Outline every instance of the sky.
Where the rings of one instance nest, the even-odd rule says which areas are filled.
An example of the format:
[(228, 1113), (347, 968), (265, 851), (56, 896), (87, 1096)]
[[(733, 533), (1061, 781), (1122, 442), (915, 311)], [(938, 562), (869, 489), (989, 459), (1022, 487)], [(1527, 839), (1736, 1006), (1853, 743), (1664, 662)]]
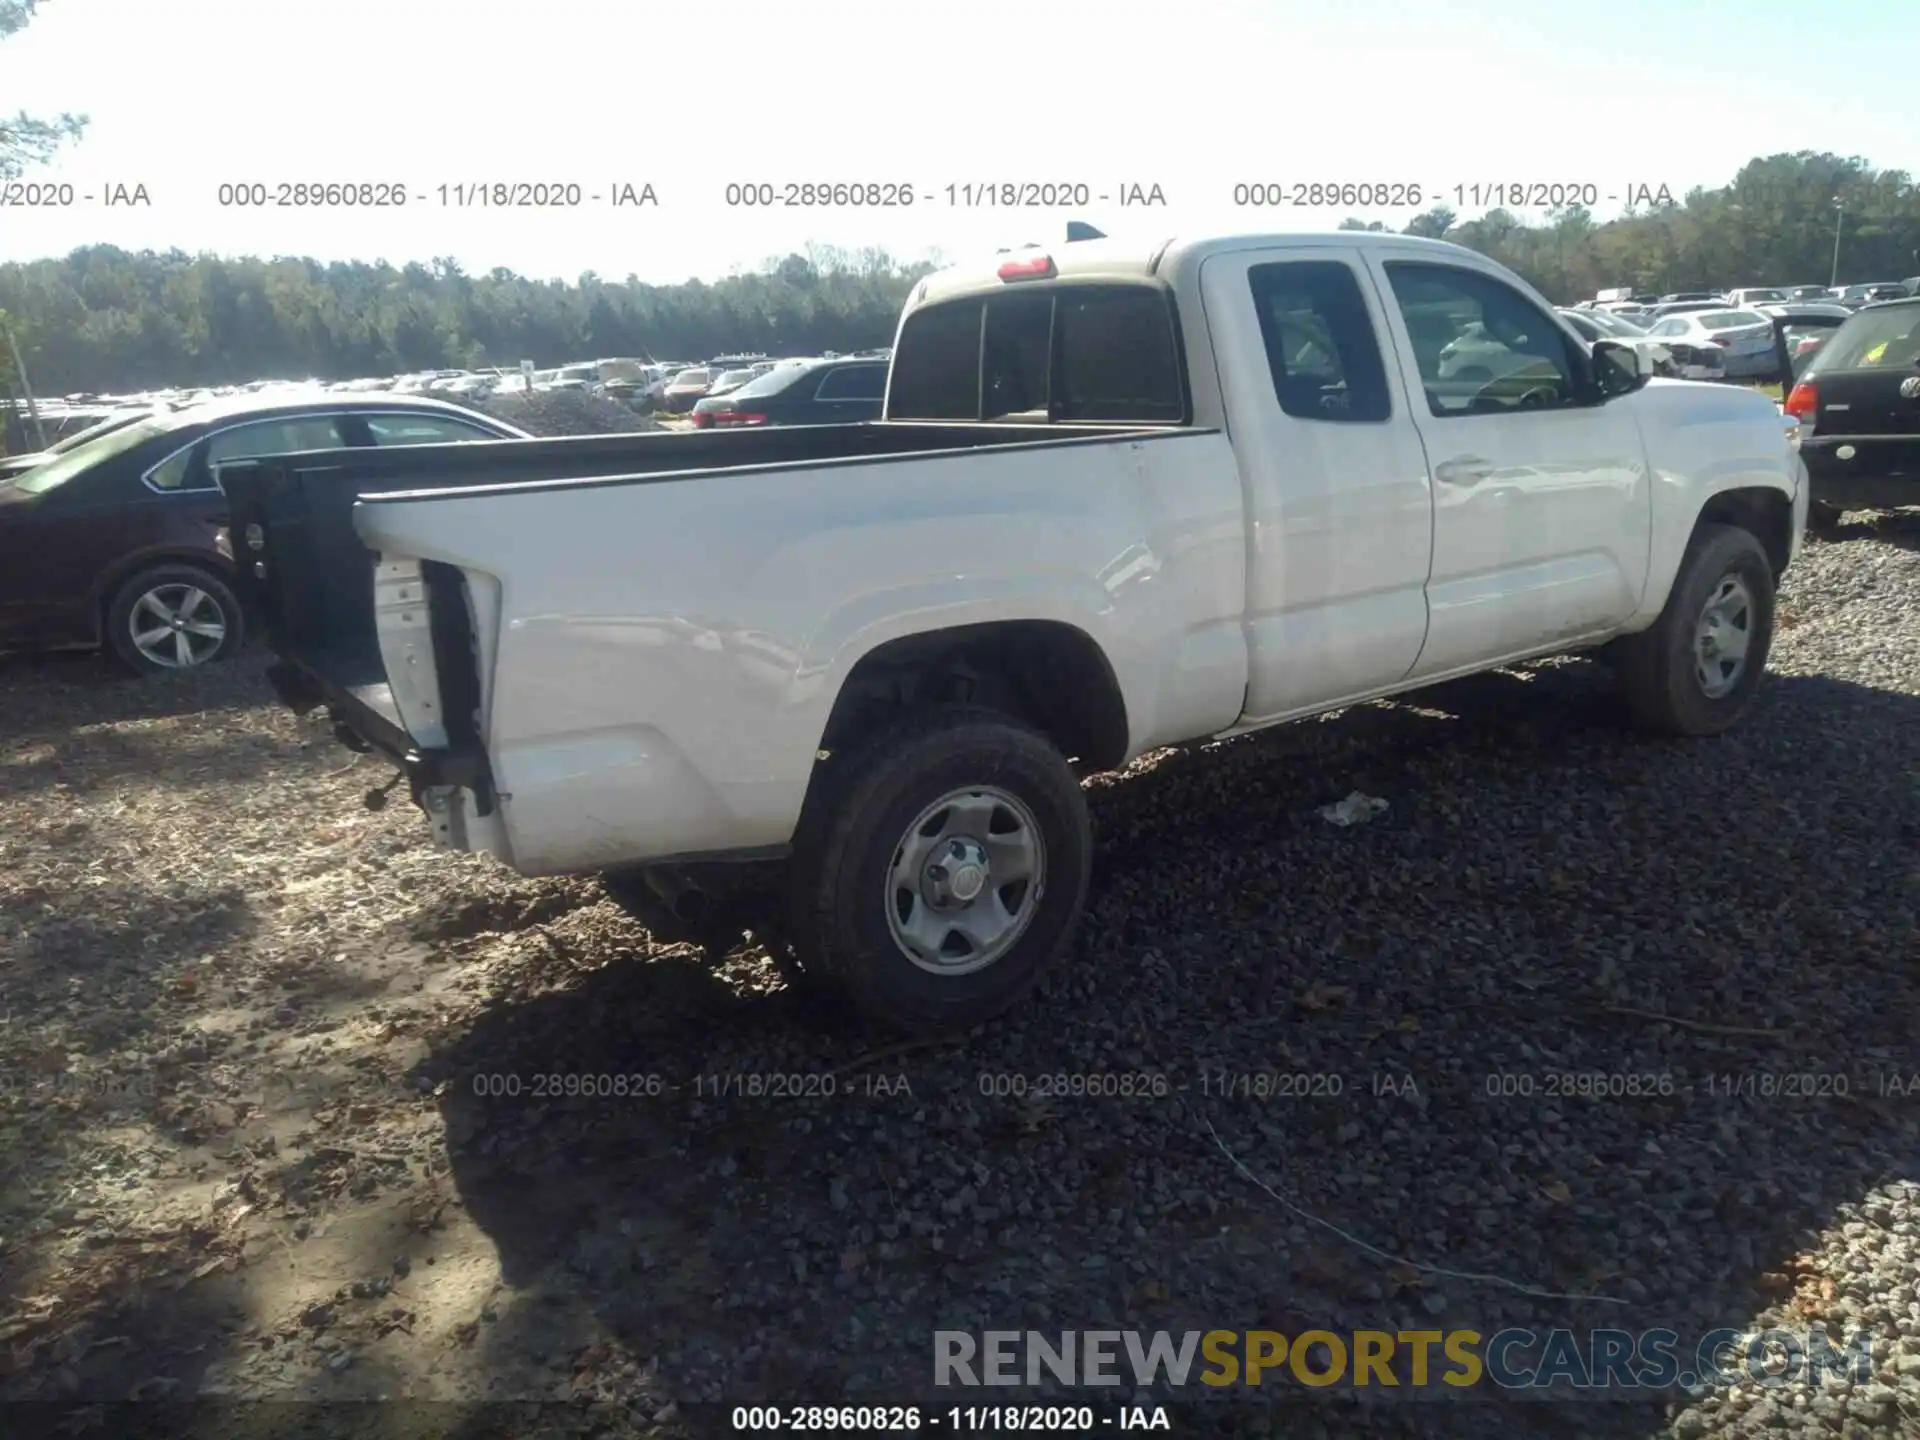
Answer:
[[(1603, 219), (1634, 190), (1723, 184), (1752, 156), (1814, 148), (1920, 172), (1920, 35), (1887, 0), (1822, 0), (1817, 33), (1853, 37), (1831, 63), (1808, 64), (1809, 7), (1758, 0), (1420, 0), (1181, 0), (1177, 3), (967, 0), (663, 0), (44, 0), (36, 20), (0, 47), (0, 111), (88, 113), (87, 138), (26, 180), (73, 189), (70, 207), (0, 207), (0, 262), (62, 254), (82, 244), (396, 262), (451, 256), (471, 272), (502, 266), (540, 278), (713, 279), (812, 244), (947, 258), (1060, 237), (1070, 217), (1123, 237), (1329, 229), (1349, 215), (1398, 226), (1438, 199), (1470, 218), (1512, 185), (1588, 188)], [(407, 195), (397, 209), (251, 208), (222, 203), (221, 186), (376, 183)], [(729, 205), (728, 186), (869, 183), (913, 195), (912, 205), (877, 208)], [(502, 210), (462, 201), (462, 188), (494, 182), (579, 186), (578, 206)], [(1388, 204), (1237, 204), (1237, 185), (1283, 196), (1314, 183), (1383, 186)], [(1051, 184), (1054, 208), (1009, 208), (968, 192)], [(145, 187), (149, 205), (106, 206), (111, 187)], [(654, 204), (616, 206), (623, 185)]]

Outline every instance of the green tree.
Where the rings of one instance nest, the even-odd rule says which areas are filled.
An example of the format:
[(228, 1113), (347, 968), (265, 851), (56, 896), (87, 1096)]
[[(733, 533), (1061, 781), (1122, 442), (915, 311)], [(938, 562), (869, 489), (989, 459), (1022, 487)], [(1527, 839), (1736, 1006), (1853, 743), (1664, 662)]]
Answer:
[[(0, 181), (18, 178), (27, 168), (46, 163), (63, 142), (80, 139), (87, 125), (87, 116), (64, 113), (52, 120), (37, 119), (22, 111), (9, 118), (0, 116)], [(0, 0), (0, 41), (17, 33), (33, 18), (41, 0)]]
[(454, 366), (541, 364), (626, 355), (690, 358), (746, 349), (789, 355), (887, 344), (908, 290), (930, 265), (904, 265), (878, 250), (849, 255), (825, 249), (782, 257), (719, 282), (663, 286), (584, 274), (576, 284), (533, 280), (503, 269), (472, 277), (448, 259), (402, 265), (141, 252), (92, 245), (59, 258), (0, 266), (0, 304), (12, 308), (36, 389), (52, 394), (214, 385), (260, 379), (342, 379)]

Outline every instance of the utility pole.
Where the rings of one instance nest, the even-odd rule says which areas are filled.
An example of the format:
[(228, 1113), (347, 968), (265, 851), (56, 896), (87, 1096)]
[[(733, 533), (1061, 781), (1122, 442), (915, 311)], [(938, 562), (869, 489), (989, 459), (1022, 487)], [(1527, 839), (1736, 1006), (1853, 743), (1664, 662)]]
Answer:
[(1841, 199), (1835, 196), (1834, 203), (1836, 210), (1836, 224), (1835, 239), (1829, 289), (1836, 288), (1839, 262), (1844, 211)]
[(10, 324), (0, 319), (0, 325), (6, 329), (14, 367), (27, 402), (28, 412), (37, 444), (40, 450), (45, 451), (47, 444), (22, 357)]

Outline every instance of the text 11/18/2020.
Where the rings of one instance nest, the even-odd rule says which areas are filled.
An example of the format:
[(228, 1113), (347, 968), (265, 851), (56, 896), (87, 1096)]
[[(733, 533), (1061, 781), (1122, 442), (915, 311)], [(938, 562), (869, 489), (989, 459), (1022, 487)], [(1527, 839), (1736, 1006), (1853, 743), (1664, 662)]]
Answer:
[(1230, 198), (1235, 207), (1272, 209), (1303, 208), (1412, 209), (1446, 205), (1460, 210), (1593, 208), (1603, 203), (1645, 208), (1673, 204), (1676, 199), (1667, 185), (1638, 181), (1609, 185), (1588, 181), (1483, 181), (1439, 186), (1407, 181), (1309, 181), (1260, 180), (1235, 183)]
[(215, 200), (224, 209), (322, 209), (387, 210), (411, 207), (449, 209), (506, 209), (658, 208), (660, 201), (655, 185), (645, 180), (614, 179), (593, 183), (563, 180), (541, 181), (497, 181), (481, 180), (441, 182), (422, 187), (396, 181), (229, 182), (218, 185)]

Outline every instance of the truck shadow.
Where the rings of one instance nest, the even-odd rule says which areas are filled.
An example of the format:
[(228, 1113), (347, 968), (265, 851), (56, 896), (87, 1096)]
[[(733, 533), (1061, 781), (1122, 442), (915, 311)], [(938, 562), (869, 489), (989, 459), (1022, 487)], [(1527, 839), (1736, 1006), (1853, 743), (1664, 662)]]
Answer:
[[(1375, 1328), (1665, 1326), (1691, 1341), (1787, 1305), (1802, 1319), (1823, 1315), (1814, 1239), (1894, 1179), (1920, 1180), (1920, 1105), (1888, 1097), (1879, 1082), (1920, 1068), (1920, 985), (1908, 867), (1920, 839), (1920, 799), (1899, 768), (1920, 733), (1920, 700), (1824, 677), (1774, 676), (1764, 703), (1735, 733), (1690, 745), (1625, 734), (1598, 667), (1576, 662), (1505, 674), (1169, 757), (1096, 787), (1097, 889), (1073, 963), (1024, 1011), (944, 1046), (866, 1050), (783, 989), (748, 994), (686, 957), (599, 968), (573, 988), (492, 1010), (433, 1062), (460, 1196), (496, 1248), (511, 1301), (483, 1337), (504, 1370), (561, 1311), (588, 1320), (650, 1368), (626, 1392), (629, 1404), (953, 1402), (930, 1386), (935, 1328)], [(1649, 1402), (1591, 1406), (1418, 1406), (1402, 1434), (1495, 1436), (1567, 1422), (1582, 1436), (1652, 1436), (1666, 1423)], [(1167, 1076), (1158, 1098), (1041, 1099), (984, 1080), (1093, 1069)], [(1223, 1099), (1200, 1078), (1214, 1069), (1344, 1076), (1333, 1098), (1261, 1106)], [(480, 1096), (462, 1077), (503, 1071), (625, 1077), (625, 1091), (551, 1102)], [(1491, 1092), (1488, 1073), (1669, 1076), (1632, 1098)], [(1391, 1267), (1307, 1224), (1281, 1197), (1389, 1252), (1451, 1269), (1513, 1276), (1506, 1288)], [(1845, 1074), (1816, 1099), (1747, 1097), (1728, 1076)], [(1391, 801), (1378, 820), (1342, 830), (1317, 811), (1354, 788)], [(1786, 812), (1827, 848), (1818, 865), (1771, 830)], [(1605, 1296), (1606, 1303), (1532, 1297), (1520, 1289)]]

